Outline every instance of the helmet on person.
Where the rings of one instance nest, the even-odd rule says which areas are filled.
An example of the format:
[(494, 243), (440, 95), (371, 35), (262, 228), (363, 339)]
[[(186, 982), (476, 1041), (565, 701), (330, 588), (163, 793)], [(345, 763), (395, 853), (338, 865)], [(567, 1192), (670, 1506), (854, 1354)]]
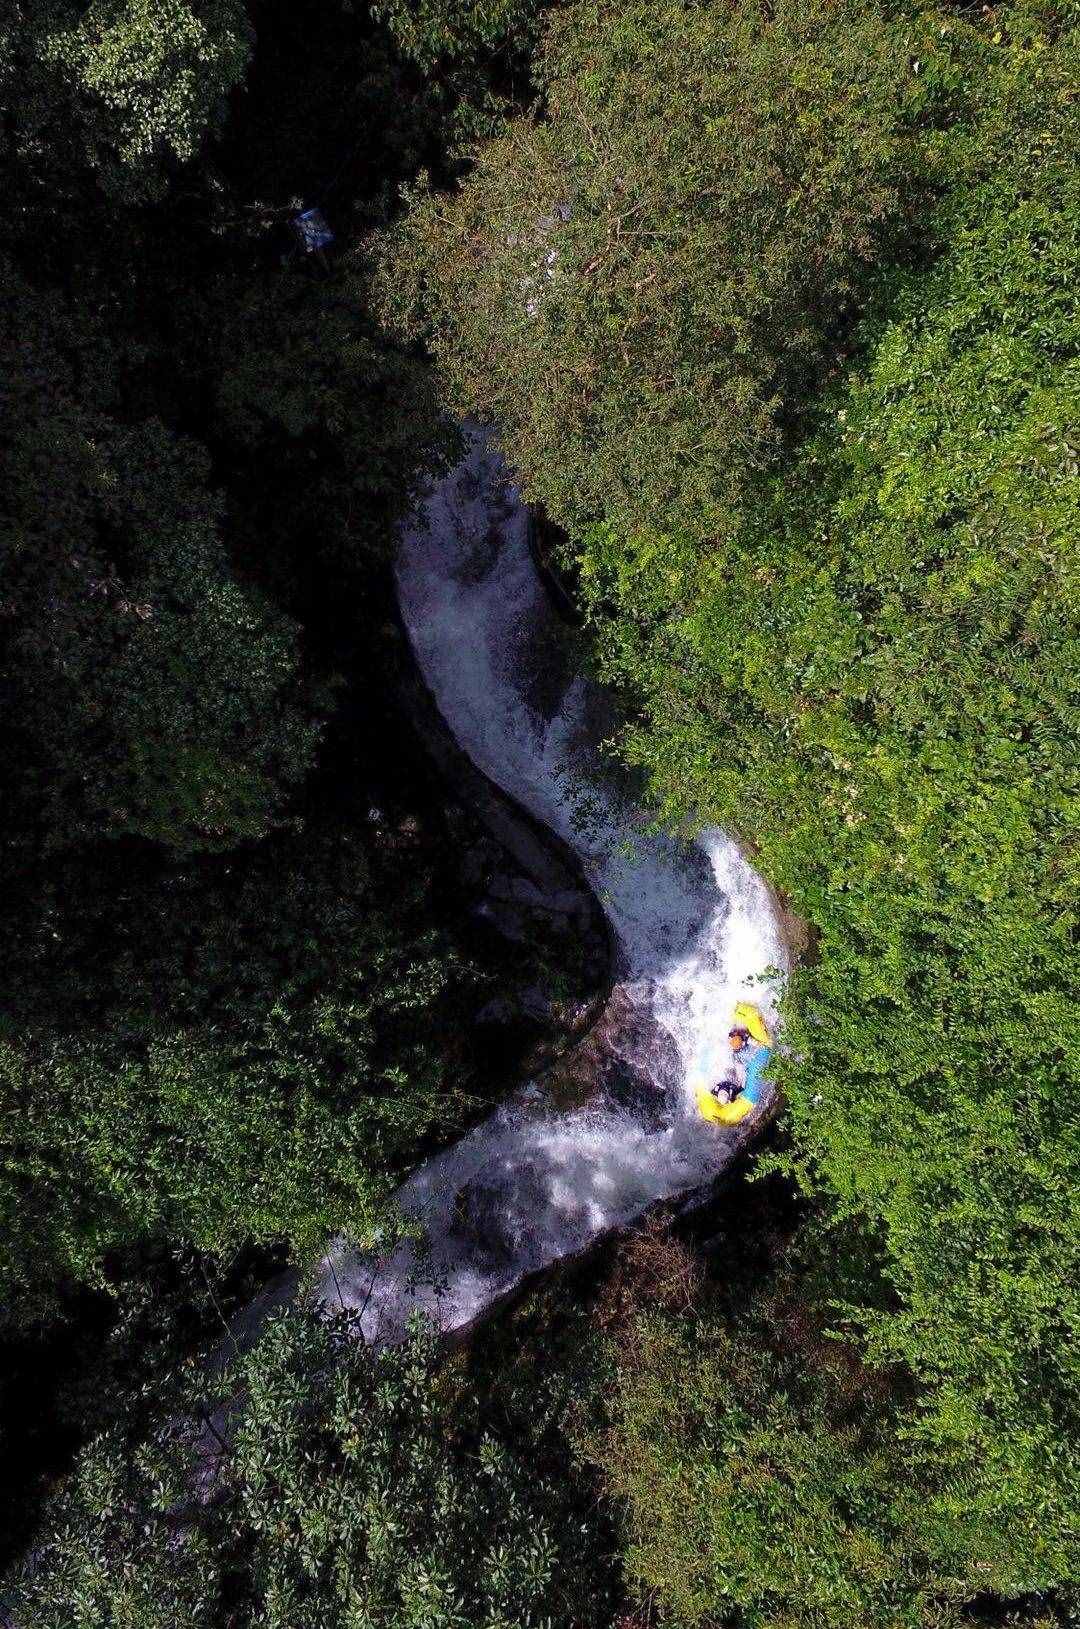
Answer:
[(737, 1052), (743, 1049), (749, 1040), (749, 1031), (741, 1027), (735, 1027), (730, 1031), (728, 1036), (729, 1042), (733, 1051)]

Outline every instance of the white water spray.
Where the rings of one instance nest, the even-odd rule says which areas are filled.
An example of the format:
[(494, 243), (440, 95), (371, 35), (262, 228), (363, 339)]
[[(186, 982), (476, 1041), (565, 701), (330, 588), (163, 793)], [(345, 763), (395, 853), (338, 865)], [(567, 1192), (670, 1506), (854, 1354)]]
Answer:
[(368, 1338), (393, 1341), (415, 1309), (423, 1309), (444, 1332), (467, 1324), (529, 1273), (574, 1253), (659, 1200), (686, 1194), (711, 1180), (747, 1138), (747, 1128), (708, 1126), (695, 1109), (692, 1081), (700, 1075), (716, 1079), (730, 1056), (726, 1040), (736, 999), (749, 996), (770, 1015), (774, 999), (767, 972), (786, 966), (783, 945), (767, 890), (731, 840), (714, 828), (690, 844), (657, 835), (600, 762), (605, 698), (593, 684), (568, 670), (568, 636), (555, 617), (531, 558), (526, 510), (482, 431), (470, 430), (468, 456), (431, 491), (415, 523), (403, 533), (396, 573), (401, 607), (420, 668), (459, 744), (487, 775), (574, 849), (614, 931), (618, 985), (587, 1047), (593, 1087), (585, 1106), (562, 1112), (548, 1099), (543, 1079), (523, 1086), (481, 1125), (416, 1171), (397, 1193), (400, 1210), (423, 1228), (423, 1244), (408, 1240), (380, 1258), (337, 1243), (322, 1264), (318, 1293), (328, 1302), (358, 1309)]

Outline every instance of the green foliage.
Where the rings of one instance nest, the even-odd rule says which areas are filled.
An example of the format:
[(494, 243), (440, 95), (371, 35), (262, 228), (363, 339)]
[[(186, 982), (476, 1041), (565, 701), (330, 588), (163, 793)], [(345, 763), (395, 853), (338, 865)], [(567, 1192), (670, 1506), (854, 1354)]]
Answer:
[(922, 1384), (908, 1428), (948, 1473), (931, 1501), (933, 1517), (1000, 1591), (1038, 1587), (1074, 1571), (1080, 1376), (1076, 1366), (1078, 1039), (1075, 1019), (1077, 542), (1079, 535), (1077, 317), (1076, 39), (1014, 16), (1011, 37), (993, 43), (954, 21), (942, 24), (943, 73), (974, 103), (936, 145), (941, 198), (927, 224), (939, 251), (932, 263), (885, 280), (882, 316), (861, 333), (862, 357), (824, 399), (818, 430), (718, 533), (665, 536), (598, 526), (585, 540), (581, 562), (611, 671), (645, 698), (645, 716), (627, 743), (671, 816), (727, 821), (753, 838), (766, 871), (820, 931), (819, 957), (796, 977), (787, 1001), (782, 1075), (799, 1168), (837, 1213), (873, 1230), (898, 1299), (894, 1308), (848, 1307), (877, 1360), (906, 1362)]
[[(246, 1243), (309, 1255), (338, 1229), (362, 1238), (418, 1152), (459, 1125), (478, 1080), (478, 1054), (463, 1031), (482, 977), (459, 935), (448, 935), (436, 880), (460, 831), (425, 819), (445, 794), (420, 773), (392, 702), (390, 547), (423, 475), (451, 454), (454, 440), (423, 359), (388, 340), (369, 312), (357, 233), (386, 214), (402, 177), (443, 148), (453, 100), (486, 83), (466, 41), (455, 59), (456, 89), (424, 84), (364, 8), (260, 4), (257, 54), (243, 94), (226, 101), (254, 44), (242, 5), (22, 1), (0, 19), (0, 153), (11, 192), (0, 229), (4, 289), (0, 339), (12, 360), (0, 405), (0, 655), (3, 661), (0, 985), (2, 1297), (5, 1316), (18, 1323), (56, 1313), (74, 1279), (115, 1285), (150, 1248), (198, 1246), (213, 1272)], [(325, 204), (339, 247), (317, 274), (296, 250), (286, 224), (298, 194)]]
[[(547, 118), (522, 122), (483, 153), (458, 198), (421, 197), (389, 254), (391, 305), (428, 331), (462, 405), (495, 418), (526, 485), (569, 530), (602, 665), (639, 711), (623, 740), (671, 821), (718, 821), (738, 829), (821, 938), (788, 994), (782, 1076), (798, 1169), (836, 1216), (876, 1240), (892, 1303), (852, 1286), (841, 1313), (878, 1363), (902, 1362), (920, 1382), (903, 1424), (941, 1568), (1008, 1594), (1074, 1575), (1080, 1381), (1077, 1364), (1076, 856), (1078, 425), (1077, 37), (1054, 9), (1015, 8), (977, 26), (951, 12), (903, 23), (865, 7), (614, 9), (583, 5), (556, 19), (546, 62)], [(900, 202), (921, 204), (907, 264), (890, 234)], [(859, 301), (874, 314), (853, 331), (847, 316)]]
[[(91, 0), (88, 5), (65, 0), (16, 0), (7, 21), (0, 26), (0, 74), (9, 81), (17, 105), (15, 151), (26, 160), (42, 134), (62, 144), (74, 160), (86, 159), (104, 188), (115, 196), (135, 198), (160, 189), (162, 160), (189, 161), (197, 154), (206, 131), (219, 123), (227, 95), (243, 78), (251, 51), (252, 32), (243, 0)], [(15, 80), (28, 72), (32, 91)]]
[[(15, 1598), (14, 1611), (41, 1628), (152, 1629), (183, 1622), (220, 1626), (241, 1621), (269, 1629), (413, 1626), (417, 1629), (535, 1629), (598, 1621), (603, 1573), (590, 1553), (589, 1536), (570, 1520), (566, 1487), (535, 1471), (544, 1429), (543, 1410), (518, 1398), (515, 1437), (483, 1420), (475, 1400), (437, 1367), (434, 1342), (418, 1330), (401, 1349), (373, 1353), (344, 1320), (328, 1323), (301, 1309), (272, 1324), (256, 1349), (230, 1372), (245, 1397), (207, 1502), (196, 1508), (189, 1496), (193, 1464), (192, 1445), (176, 1427), (158, 1429), (136, 1454), (119, 1436), (96, 1443), (56, 1505), (50, 1532)], [(206, 1431), (202, 1451), (211, 1455), (215, 1438)]]
[(194, 156), (202, 137), (228, 91), (242, 78), (249, 57), (251, 33), (244, 7), (236, 0), (137, 0), (95, 0), (66, 26), (53, 26), (44, 43), (44, 59), (63, 68), (77, 94), (99, 106), (106, 121), (113, 126), (116, 151), (124, 164), (135, 165), (164, 148), (182, 161)]
[[(797, 1171), (832, 1223), (824, 1293), (672, 1322), (643, 1314), (609, 1357), (609, 1423), (590, 1445), (624, 1511), (630, 1572), (679, 1621), (735, 1612), (760, 1629), (952, 1623), (963, 1599), (1047, 1588), (1078, 1574), (1075, 906), (1078, 411), (1077, 43), (1060, 9), (1017, 7), (980, 22), (847, 0), (620, 7), (596, 0), (553, 11), (533, 114), (501, 123), (546, 8), (521, 0), (389, 0), (377, 12), (264, 3), (250, 87), (236, 97), (253, 41), (239, 0), (16, 0), (0, 22), (1, 155), (9, 183), (0, 338), (12, 361), (0, 410), (4, 934), (0, 943), (0, 1195), (5, 1307), (47, 1311), (60, 1278), (104, 1279), (147, 1236), (227, 1253), (254, 1239), (312, 1253), (332, 1231), (369, 1232), (397, 1175), (462, 1116), (472, 1061), (459, 1036), (473, 971), (433, 923), (435, 855), (405, 838), (410, 820), (360, 834), (357, 816), (398, 772), (380, 718), (386, 550), (419, 476), (452, 451), (432, 379), (373, 319), (355, 228), (386, 219), (399, 183), (422, 163), (452, 175), (463, 128), (500, 127), (455, 198), (416, 193), (410, 218), (382, 244), (382, 301), (410, 335), (430, 335), (460, 408), (496, 418), (529, 489), (570, 529), (601, 664), (638, 707), (624, 743), (670, 818), (736, 826), (820, 937), (786, 1001), (782, 1072)], [(574, 1624), (608, 1621), (602, 1525), (556, 1449), (554, 1405), (532, 1371), (470, 1388), (422, 1339), (380, 1356), (300, 1314), (243, 1363), (234, 1450), (206, 1504), (190, 1501), (189, 1398), (157, 1398), (173, 1425), (141, 1435), (150, 1399), (80, 1463), (23, 1590), (22, 1618), (41, 1625)], [(294, 196), (319, 193), (344, 251), (323, 281), (280, 256)], [(324, 741), (331, 691), (347, 710)]]
[(978, 1556), (957, 1555), (950, 1531), (942, 1531), (936, 1503), (943, 1475), (933, 1466), (913, 1461), (903, 1439), (904, 1413), (893, 1376), (865, 1369), (853, 1347), (826, 1337), (817, 1314), (792, 1283), (744, 1299), (734, 1317), (713, 1299), (690, 1318), (673, 1320), (641, 1308), (607, 1351), (602, 1424), (583, 1436), (582, 1449), (601, 1469), (608, 1492), (622, 1510), (624, 1557), (631, 1581), (662, 1608), (664, 1621), (687, 1624), (728, 1620), (733, 1612), (747, 1629), (941, 1629), (973, 1620), (961, 1606), (969, 1596), (1001, 1584)]
[[(459, 1122), (474, 1060), (456, 1033), (477, 970), (433, 920), (433, 848), (393, 836), (433, 794), (410, 780), (399, 722), (387, 727), (387, 553), (420, 479), (451, 447), (427, 369), (377, 330), (352, 274), (310, 277), (284, 226), (296, 189), (334, 177), (333, 217), (345, 250), (351, 225), (374, 219), (441, 126), (429, 96), (405, 97), (403, 64), (367, 16), (261, 6), (258, 70), (221, 133), (218, 120), (252, 43), (244, 7), (225, 4), (27, 3), (0, 21), (3, 159), (13, 192), (0, 231), (5, 289), (0, 337), (11, 364), (0, 404), (0, 648), (7, 680), (0, 705), (4, 776), (0, 868), (4, 898), (0, 1202), (6, 1230), (4, 1311), (27, 1316), (55, 1309), (58, 1281), (107, 1276), (150, 1237), (224, 1254), (253, 1239), (309, 1254), (339, 1227), (361, 1237), (425, 1138)], [(364, 827), (374, 803), (395, 812), (384, 831)], [(210, 162), (202, 134), (222, 134)], [(350, 90), (328, 109), (328, 85)]]
[(420, 194), (387, 252), (385, 305), (405, 326), (428, 334), (462, 411), (494, 419), (527, 485), (558, 521), (575, 528), (602, 515), (618, 527), (664, 526), (709, 515), (777, 445), (777, 405), (816, 361), (824, 337), (842, 326), (867, 265), (878, 257), (910, 192), (915, 161), (911, 131), (929, 97), (911, 66), (916, 32), (860, 0), (829, 6), (798, 0), (767, 8), (749, 0), (734, 6), (580, 4), (554, 17), (541, 66), (546, 116), (516, 121), (482, 151), (461, 191), (449, 198)]
[[(215, 375), (215, 428), (227, 446), (243, 502), (243, 526), (252, 560), (270, 560), (280, 570), (297, 554), (308, 557), (294, 575), (311, 576), (311, 555), (317, 559), (324, 577), (352, 578), (361, 589), (375, 566), (391, 554), (397, 526), (414, 502), (422, 478), (447, 462), (456, 443), (453, 428), (444, 415), (429, 370), (421, 358), (391, 344), (367, 315), (361, 278), (352, 274), (332, 286), (302, 282), (247, 289), (230, 280), (212, 292), (212, 307), (222, 311), (219, 362)], [(290, 586), (279, 579), (279, 592), (287, 594)]]
[(169, 871), (159, 882), (131, 883), (117, 901), (111, 881), (60, 876), (71, 896), (46, 893), (41, 916), (23, 919), (22, 964), (5, 971), (9, 1019), (0, 1031), (0, 1193), (6, 1248), (6, 1297), (33, 1305), (58, 1275), (97, 1278), (106, 1252), (143, 1237), (173, 1237), (222, 1255), (250, 1239), (270, 1243), (287, 1237), (298, 1255), (313, 1254), (337, 1230), (362, 1239), (380, 1216), (393, 1178), (405, 1171), (429, 1130), (461, 1119), (462, 1097), (447, 1069), (443, 1029), (452, 1025), (477, 974), (431, 926), (430, 883), (421, 868), (407, 884), (393, 855), (369, 859), (356, 832), (336, 823), (298, 839), (283, 839), (246, 865)]
[(436, 167), (440, 174), (457, 174), (468, 165), (470, 151), (478, 140), (498, 134), (516, 114), (515, 98), (528, 101), (535, 93), (532, 75), (536, 50), (552, 0), (376, 0), (371, 13), (385, 28), (399, 55), (422, 74), (425, 93), (443, 113), (443, 146)]
[(94, 379), (81, 399), (77, 380), (94, 336), (77, 336), (71, 349), (57, 344), (52, 310), (13, 278), (17, 296), (5, 306), (5, 351), (19, 360), (4, 396), (0, 441), (5, 490), (0, 575), (6, 610), (2, 637), (13, 680), (2, 723), (25, 766), (23, 792), (38, 804), (50, 842), (99, 833), (134, 833), (182, 848), (223, 846), (263, 834), (280, 820), (282, 793), (309, 769), (319, 731), (301, 683), (295, 625), (231, 577), (220, 534), (221, 502), (209, 487), (207, 461), (200, 448), (153, 419), (126, 424), (103, 409), (104, 384)]
[(441, 62), (471, 57), (504, 46), (513, 39), (516, 48), (521, 49), (523, 32), (530, 33), (543, 6), (543, 0), (382, 0), (372, 8), (375, 15), (384, 23), (404, 54), (429, 73)]

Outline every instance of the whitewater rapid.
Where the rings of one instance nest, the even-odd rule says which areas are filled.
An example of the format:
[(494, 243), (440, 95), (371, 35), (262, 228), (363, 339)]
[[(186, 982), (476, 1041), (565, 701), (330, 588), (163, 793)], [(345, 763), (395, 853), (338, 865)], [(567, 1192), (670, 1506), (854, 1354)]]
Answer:
[(397, 1192), (398, 1208), (416, 1233), (379, 1255), (336, 1242), (320, 1267), (317, 1291), (328, 1303), (358, 1310), (368, 1339), (396, 1340), (412, 1312), (423, 1310), (444, 1332), (467, 1325), (529, 1273), (582, 1249), (660, 1200), (687, 1194), (712, 1180), (754, 1128), (707, 1126), (694, 1108), (695, 1079), (716, 1079), (731, 1063), (726, 1039), (736, 999), (749, 996), (771, 1017), (786, 954), (768, 891), (729, 837), (713, 828), (688, 843), (656, 834), (600, 752), (609, 721), (603, 692), (573, 668), (572, 641), (555, 615), (530, 554), (528, 513), (484, 431), (469, 429), (467, 456), (430, 493), (401, 538), (396, 574), (402, 615), (424, 679), (461, 747), (490, 778), (572, 847), (609, 920), (615, 945), (616, 986), (604, 1014), (580, 1050), (589, 1082), (580, 1107), (559, 1110), (550, 1080), (521, 1085), (486, 1121), (416, 1171)]

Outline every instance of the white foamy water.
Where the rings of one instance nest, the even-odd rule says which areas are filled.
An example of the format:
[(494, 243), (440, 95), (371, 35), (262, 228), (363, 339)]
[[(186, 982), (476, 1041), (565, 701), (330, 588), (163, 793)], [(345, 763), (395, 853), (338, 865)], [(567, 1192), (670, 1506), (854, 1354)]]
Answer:
[(568, 634), (555, 617), (530, 555), (527, 513), (482, 432), (472, 431), (466, 460), (433, 488), (416, 521), (402, 536), (396, 575), (402, 612), (422, 672), (458, 742), (487, 775), (573, 848), (610, 921), (616, 946), (617, 989), (585, 1053), (595, 1079), (583, 1107), (562, 1112), (548, 1099), (543, 1078), (516, 1089), (488, 1120), (415, 1172), (398, 1192), (399, 1209), (422, 1227), (422, 1244), (409, 1240), (380, 1258), (336, 1244), (323, 1264), (318, 1292), (329, 1302), (359, 1309), (368, 1338), (394, 1340), (412, 1311), (423, 1308), (444, 1331), (467, 1324), (527, 1274), (580, 1250), (661, 1199), (683, 1195), (711, 1181), (753, 1129), (706, 1125), (694, 1106), (695, 1077), (717, 1078), (731, 1061), (726, 1039), (736, 999), (749, 996), (771, 1017), (774, 992), (766, 970), (784, 967), (784, 950), (767, 890), (730, 839), (715, 828), (686, 843), (655, 834), (600, 759), (606, 708), (597, 686), (572, 671)]

